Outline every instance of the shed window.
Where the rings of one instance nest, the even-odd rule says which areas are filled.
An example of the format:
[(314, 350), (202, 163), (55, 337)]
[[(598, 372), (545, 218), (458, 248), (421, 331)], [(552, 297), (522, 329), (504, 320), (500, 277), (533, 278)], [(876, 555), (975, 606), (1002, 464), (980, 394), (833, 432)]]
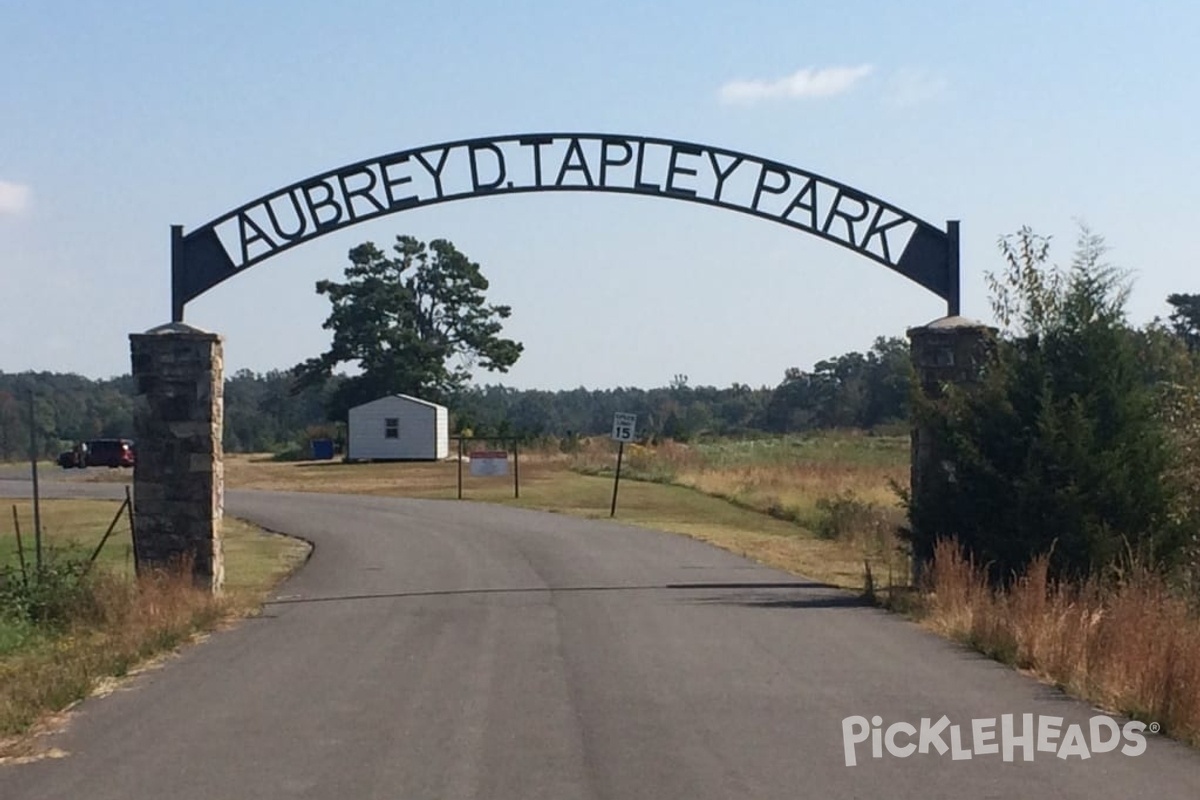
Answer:
[(399, 422), (398, 418), (385, 418), (385, 431), (384, 436), (388, 439), (397, 439), (398, 437)]

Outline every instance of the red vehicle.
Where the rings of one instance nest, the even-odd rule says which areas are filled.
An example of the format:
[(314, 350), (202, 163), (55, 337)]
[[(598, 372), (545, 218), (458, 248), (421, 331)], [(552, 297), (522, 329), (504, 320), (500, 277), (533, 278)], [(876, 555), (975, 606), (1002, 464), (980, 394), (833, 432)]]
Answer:
[(79, 462), (80, 450), (69, 450), (60, 453), (57, 459), (58, 465), (65, 469), (76, 468), (81, 466)]
[(107, 466), (112, 468), (123, 467), (133, 467), (135, 463), (135, 453), (133, 441), (128, 439), (94, 439), (86, 442), (86, 448), (83, 452), (80, 466)]

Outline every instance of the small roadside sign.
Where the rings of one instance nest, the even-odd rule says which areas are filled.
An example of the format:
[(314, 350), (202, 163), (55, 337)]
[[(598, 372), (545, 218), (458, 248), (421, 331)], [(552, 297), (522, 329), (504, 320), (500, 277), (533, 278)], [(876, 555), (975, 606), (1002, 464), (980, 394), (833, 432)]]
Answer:
[(617, 412), (614, 415), (613, 428), (611, 438), (619, 443), (611, 507), (610, 512), (610, 517), (615, 516), (616, 505), (624, 444), (633, 442), (636, 425), (636, 414)]
[(611, 438), (616, 441), (623, 443), (634, 441), (634, 436), (636, 425), (636, 414), (617, 412), (614, 416), (613, 426)]
[(474, 451), (469, 454), (470, 474), (474, 476), (506, 476), (508, 472), (508, 451)]

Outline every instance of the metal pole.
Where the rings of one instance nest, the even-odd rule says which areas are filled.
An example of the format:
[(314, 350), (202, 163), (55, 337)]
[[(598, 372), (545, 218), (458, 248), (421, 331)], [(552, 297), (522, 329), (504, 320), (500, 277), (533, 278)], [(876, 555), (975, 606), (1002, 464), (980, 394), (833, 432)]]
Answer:
[(513, 443), (514, 469), (514, 499), (519, 499), (519, 442), (515, 439)]
[(961, 314), (960, 295), (960, 234), (959, 221), (950, 219), (947, 223), (948, 245), (948, 316), (957, 316)]
[(619, 442), (618, 456), (615, 476), (611, 508), (610, 513), (610, 518), (614, 517), (615, 513), (619, 481), (623, 452), (623, 447), (624, 441)]
[(37, 459), (37, 445), (34, 396), (32, 390), (29, 395), (30, 453), (32, 481), (35, 543), (35, 558), (38, 575), (41, 575), (43, 564), (42, 531), (40, 520), (40, 501)]
[(171, 284), (172, 306), (172, 322), (179, 323), (183, 322), (185, 300), (183, 296), (184, 292), (183, 281), (183, 225), (171, 225)]
[(93, 552), (89, 560), (87, 569), (90, 569), (91, 566), (99, 556), (104, 546), (108, 540), (124, 512), (129, 501), (128, 496), (121, 504), (99, 544)]
[(126, 507), (130, 524), (131, 541), (133, 553), (135, 578), (140, 578), (141, 574), (141, 561), (136, 534), (135, 513), (129, 486), (125, 486)]
[(463, 438), (460, 434), (458, 438), (457, 481), (457, 499), (462, 500), (462, 469), (463, 447)]

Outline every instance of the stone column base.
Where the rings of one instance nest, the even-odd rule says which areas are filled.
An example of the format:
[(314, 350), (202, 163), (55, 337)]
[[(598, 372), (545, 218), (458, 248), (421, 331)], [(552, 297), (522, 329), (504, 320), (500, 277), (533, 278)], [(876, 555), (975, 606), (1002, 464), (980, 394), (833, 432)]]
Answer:
[[(998, 329), (960, 316), (948, 316), (906, 331), (911, 344), (910, 354), (922, 394), (928, 399), (936, 399), (942, 395), (942, 386), (946, 384), (965, 386), (977, 383)], [(910, 489), (912, 502), (918, 506), (924, 499), (926, 482), (944, 467), (933, 433), (914, 420), (911, 443)], [(919, 584), (932, 553), (915, 547), (913, 555), (913, 583)]]
[(134, 470), (134, 539), (139, 571), (188, 568), (198, 586), (217, 594), (225, 581), (220, 527), (223, 514), (223, 352), (221, 336), (174, 322), (143, 333), (130, 335), (132, 364), (136, 395), (134, 418), (136, 460)]

